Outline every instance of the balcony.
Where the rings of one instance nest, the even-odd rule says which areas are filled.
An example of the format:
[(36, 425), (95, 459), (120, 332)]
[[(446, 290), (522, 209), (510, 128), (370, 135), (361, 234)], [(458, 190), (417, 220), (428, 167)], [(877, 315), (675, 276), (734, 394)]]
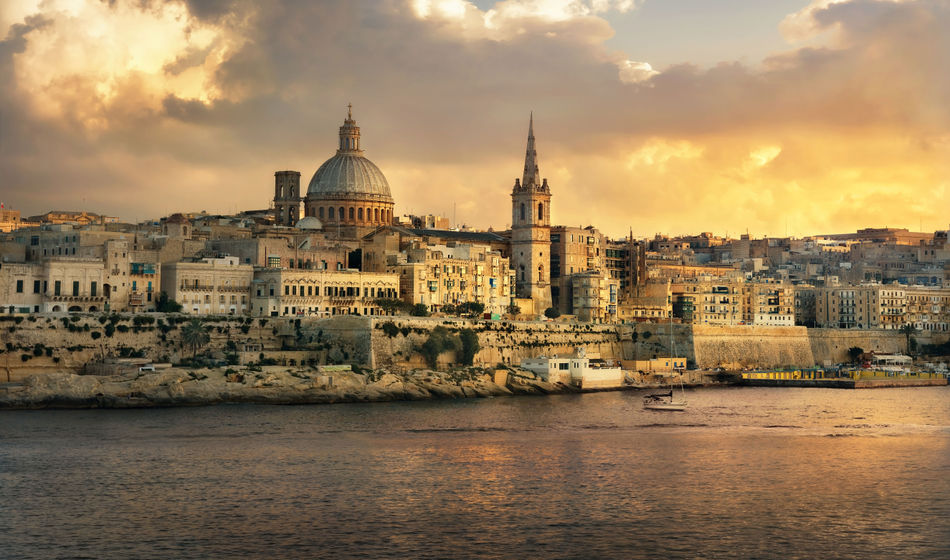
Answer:
[(81, 295), (77, 296), (67, 295), (55, 295), (47, 297), (51, 302), (75, 303), (104, 303), (107, 299), (103, 296), (97, 296)]

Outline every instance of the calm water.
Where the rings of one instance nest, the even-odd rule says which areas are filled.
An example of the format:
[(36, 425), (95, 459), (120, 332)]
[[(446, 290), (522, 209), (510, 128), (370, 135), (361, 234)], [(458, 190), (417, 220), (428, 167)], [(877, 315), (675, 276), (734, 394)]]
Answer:
[(950, 388), (847, 390), (737, 388), (690, 391), (688, 413), (643, 412), (637, 392), (548, 397), (299, 407), (238, 406), (153, 410), (0, 412), (0, 558), (24, 558), (950, 558)]

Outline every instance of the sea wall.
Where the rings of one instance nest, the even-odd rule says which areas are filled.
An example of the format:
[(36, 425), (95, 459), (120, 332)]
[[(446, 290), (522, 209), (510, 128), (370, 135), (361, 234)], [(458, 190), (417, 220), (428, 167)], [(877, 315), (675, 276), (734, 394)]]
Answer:
[[(374, 367), (423, 367), (424, 363), (421, 356), (415, 352), (427, 339), (431, 330), (442, 325), (454, 333), (467, 327), (477, 333), (480, 349), (474, 357), (474, 365), (486, 367), (498, 364), (518, 365), (523, 358), (573, 353), (577, 347), (584, 347), (589, 356), (615, 360), (623, 359), (623, 349), (620, 338), (620, 329), (613, 325), (602, 325), (548, 322), (489, 321), (443, 318), (388, 317), (373, 319), (372, 338), (373, 361)], [(444, 366), (456, 361), (453, 351), (440, 355), (439, 363)], [(392, 336), (388, 335), (382, 327), (390, 321), (400, 331)]]
[[(0, 382), (20, 381), (31, 375), (49, 373), (83, 373), (87, 365), (105, 361), (126, 364), (150, 362), (178, 362), (191, 356), (193, 352), (182, 340), (181, 329), (191, 317), (179, 315), (151, 314), (146, 315), (47, 314), (4, 318), (0, 323)], [(369, 319), (358, 317), (318, 319), (220, 317), (201, 317), (210, 339), (199, 349), (201, 353), (221, 361), (231, 360), (243, 364), (264, 360), (285, 365), (304, 363), (369, 365), (372, 359)]]

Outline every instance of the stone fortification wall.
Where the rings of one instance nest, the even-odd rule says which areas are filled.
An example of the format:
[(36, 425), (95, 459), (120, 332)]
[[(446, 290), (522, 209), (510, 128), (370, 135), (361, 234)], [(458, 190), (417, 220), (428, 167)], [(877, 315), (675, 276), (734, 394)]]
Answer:
[[(472, 328), (478, 335), (480, 349), (474, 359), (474, 366), (492, 366), (500, 363), (514, 365), (520, 364), (522, 358), (572, 353), (578, 347), (584, 347), (589, 356), (615, 360), (622, 359), (623, 353), (617, 326), (544, 322), (496, 321), (480, 321), (456, 319), (388, 317), (373, 319), (372, 342), (375, 367), (422, 367), (424, 363), (416, 351), (427, 339), (430, 331), (437, 326), (444, 326), (453, 332), (465, 328)], [(391, 337), (383, 331), (382, 324), (391, 321), (401, 332)], [(455, 359), (450, 351), (440, 357), (440, 364), (448, 365)]]
[(812, 367), (815, 362), (806, 327), (727, 326), (717, 326), (695, 325), (693, 329), (694, 345), (698, 367), (723, 367), (729, 369), (756, 368), (791, 368)]
[(812, 367), (847, 362), (847, 349), (856, 345), (867, 351), (884, 352), (906, 352), (906, 338), (897, 331), (871, 330), (811, 329), (801, 327), (724, 326), (642, 323), (633, 325), (624, 325), (621, 330), (625, 359), (648, 359), (671, 356), (671, 329), (673, 354), (687, 358), (690, 367), (735, 369), (750, 368)]
[[(50, 314), (13, 317), (0, 322), (0, 382), (22, 380), (31, 375), (57, 372), (81, 373), (86, 364), (121, 358), (133, 358), (132, 362), (177, 362), (192, 355), (191, 349), (181, 343), (181, 328), (191, 317), (160, 314), (131, 315), (73, 314)], [(224, 361), (232, 353), (243, 363), (256, 362), (263, 358), (281, 363), (345, 363), (369, 365), (372, 357), (369, 319), (357, 317), (318, 319), (219, 317), (201, 317), (211, 340), (198, 351)], [(152, 318), (152, 323), (145, 323), (143, 317)]]
[(866, 351), (873, 351), (879, 353), (901, 353), (906, 352), (906, 337), (898, 331), (891, 330), (821, 329), (817, 328), (808, 331), (810, 345), (817, 365), (822, 366), (851, 361), (848, 355), (848, 349), (852, 347), (859, 347)]

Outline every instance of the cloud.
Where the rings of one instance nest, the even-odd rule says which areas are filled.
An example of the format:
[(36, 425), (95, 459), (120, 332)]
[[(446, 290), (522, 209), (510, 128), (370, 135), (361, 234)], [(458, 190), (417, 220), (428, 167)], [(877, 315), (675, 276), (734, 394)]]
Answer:
[(534, 110), (541, 169), (553, 188), (552, 219), (566, 224), (595, 224), (609, 234), (741, 230), (764, 233), (807, 233), (890, 225), (945, 227), (950, 156), (950, 79), (944, 71), (950, 63), (950, 6), (942, 1), (894, 2), (859, 0), (811, 5), (797, 17), (814, 37), (832, 32), (833, 38), (790, 49), (753, 67), (731, 62), (704, 70), (687, 62), (655, 71), (640, 55), (608, 49), (611, 15), (638, 7), (634, 2), (500, 2), (485, 10), (465, 1), (387, 2), (120, 2), (90, 4), (67, 10), (54, 2), (12, 25), (0, 45), (0, 84), (5, 107), (0, 135), (3, 198), (30, 214), (54, 208), (81, 208), (132, 218), (183, 210), (231, 211), (268, 205), (275, 169), (300, 169), (304, 182), (335, 149), (337, 128), (352, 101), (368, 155), (388, 176), (399, 211), (458, 213), (459, 219), (479, 227), (507, 225), (510, 186), (521, 172), (528, 112)]

